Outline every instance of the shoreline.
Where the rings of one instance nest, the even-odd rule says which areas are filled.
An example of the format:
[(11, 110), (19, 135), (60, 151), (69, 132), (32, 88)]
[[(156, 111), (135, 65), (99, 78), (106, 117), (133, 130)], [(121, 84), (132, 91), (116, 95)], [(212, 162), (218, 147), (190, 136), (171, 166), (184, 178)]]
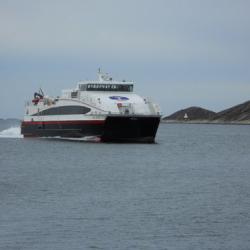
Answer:
[(161, 120), (161, 124), (201, 124), (218, 125), (250, 125), (250, 120), (246, 121), (218, 121), (200, 120), (185, 121), (173, 120)]

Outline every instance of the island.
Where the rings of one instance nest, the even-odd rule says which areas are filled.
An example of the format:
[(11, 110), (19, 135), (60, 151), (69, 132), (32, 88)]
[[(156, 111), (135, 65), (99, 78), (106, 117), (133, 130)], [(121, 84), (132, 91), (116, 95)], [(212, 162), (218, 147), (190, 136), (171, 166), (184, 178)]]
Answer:
[(221, 111), (220, 112), (216, 112), (199, 107), (191, 107), (184, 109), (178, 111), (168, 116), (162, 117), (162, 122), (167, 123), (200, 123), (223, 124), (250, 124), (250, 101), (248, 101), (232, 107)]

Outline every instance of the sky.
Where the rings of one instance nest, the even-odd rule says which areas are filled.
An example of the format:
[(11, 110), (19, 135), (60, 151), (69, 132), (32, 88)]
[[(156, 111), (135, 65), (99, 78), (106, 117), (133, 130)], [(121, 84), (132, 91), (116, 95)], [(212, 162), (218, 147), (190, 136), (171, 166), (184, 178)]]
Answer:
[(78, 80), (95, 79), (99, 66), (104, 72), (108, 72), (116, 79), (136, 80), (135, 90), (138, 94), (149, 97), (160, 105), (163, 115), (168, 115), (178, 110), (192, 106), (199, 106), (215, 111), (219, 111), (250, 99), (250, 0), (139, 0), (69, 0), (21, 0), (0, 0), (0, 118), (22, 118), (24, 111), (24, 103), (33, 97), (33, 93), (41, 87), (47, 95), (59, 96), (62, 89), (74, 88)]

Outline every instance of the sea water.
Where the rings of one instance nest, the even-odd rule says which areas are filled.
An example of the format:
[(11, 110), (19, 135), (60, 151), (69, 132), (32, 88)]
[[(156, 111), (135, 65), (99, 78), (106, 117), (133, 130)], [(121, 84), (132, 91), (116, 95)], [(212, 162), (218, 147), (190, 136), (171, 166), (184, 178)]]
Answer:
[(55, 250), (94, 249), (209, 249), (250, 249), (250, 126), (196, 125), (173, 125), (161, 124), (158, 133), (155, 144), (126, 144), (77, 142), (46, 139), (22, 139), (18, 128), (0, 132), (0, 249), (51, 249)]

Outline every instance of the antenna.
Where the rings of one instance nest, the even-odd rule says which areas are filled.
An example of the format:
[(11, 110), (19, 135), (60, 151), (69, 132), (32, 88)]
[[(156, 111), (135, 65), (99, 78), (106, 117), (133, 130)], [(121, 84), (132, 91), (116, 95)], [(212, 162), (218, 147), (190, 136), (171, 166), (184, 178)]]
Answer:
[(101, 83), (103, 80), (103, 76), (101, 72), (101, 68), (99, 66), (98, 71), (98, 78)]
[(39, 87), (39, 91), (42, 95), (43, 97), (44, 95), (44, 93), (42, 89), (40, 88)]

